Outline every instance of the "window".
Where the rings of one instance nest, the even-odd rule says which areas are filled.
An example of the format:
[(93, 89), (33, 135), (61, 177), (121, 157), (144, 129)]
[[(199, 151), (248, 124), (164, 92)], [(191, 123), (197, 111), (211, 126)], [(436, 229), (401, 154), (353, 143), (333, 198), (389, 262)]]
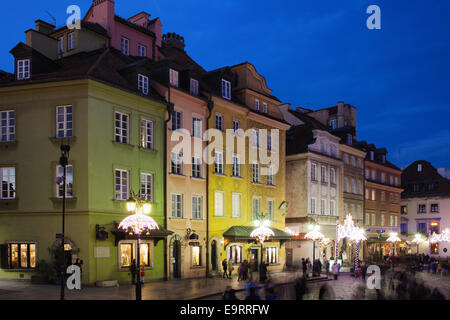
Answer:
[(418, 164), (417, 167), (417, 172), (422, 172), (422, 164)]
[(138, 74), (138, 90), (142, 92), (143, 94), (148, 95), (149, 83), (149, 79), (148, 77), (141, 74)]
[(356, 167), (355, 157), (353, 156), (351, 156), (351, 165), (354, 167)]
[(240, 177), (241, 176), (240, 167), (240, 159), (238, 155), (233, 155), (232, 161), (232, 175), (236, 177)]
[(202, 219), (202, 197), (200, 196), (194, 195), (196, 196), (192, 196), (192, 219), (196, 219), (198, 220)]
[(237, 193), (233, 193), (232, 196), (232, 217), (235, 218), (240, 218), (241, 216), (241, 194)]
[(430, 248), (430, 250), (431, 254), (438, 254), (439, 252), (439, 243), (431, 243)]
[(433, 213), (438, 213), (439, 211), (439, 205), (438, 203), (434, 203), (432, 204), (431, 204), (430, 208), (430, 212)]
[(182, 113), (179, 111), (172, 110), (172, 130), (176, 130), (181, 128), (182, 124)]
[(398, 181), (398, 177), (395, 177), (395, 186), (398, 186), (399, 185)]
[(202, 120), (194, 117), (193, 120), (193, 136), (197, 138), (202, 138)]
[(192, 177), (199, 178), (203, 177), (202, 176), (202, 162), (200, 157), (192, 157)]
[(362, 160), (363, 159), (359, 158), (357, 160), (357, 166), (358, 168), (362, 168)]
[(370, 160), (373, 161), (374, 161), (374, 151), (370, 151), (370, 155), (369, 153), (370, 157)]
[(273, 147), (272, 142), (272, 138), (271, 134), (268, 134), (267, 137), (267, 149), (270, 151), (272, 151)]
[(333, 119), (329, 121), (329, 127), (332, 129), (336, 129), (337, 125), (337, 120), (335, 119)]
[(172, 194), (171, 197), (171, 213), (173, 218), (183, 218), (183, 198), (182, 194)]
[(362, 209), (361, 205), (357, 205), (357, 219), (362, 219)]
[(216, 112), (215, 117), (215, 121), (216, 129), (222, 131), (223, 131), (223, 116), (221, 114), (217, 114)]
[(191, 253), (192, 251), (192, 266), (201, 266), (201, 247), (199, 246), (192, 246)]
[(425, 234), (427, 233), (427, 224), (424, 222), (421, 222), (417, 223), (417, 232), (419, 232)]
[(325, 199), (321, 199), (321, 206), (320, 211), (321, 209), (321, 215), (325, 215), (326, 213), (326, 201)]
[(405, 205), (406, 206), (401, 206), (401, 213), (402, 215), (406, 215), (407, 213), (407, 206)]
[(259, 164), (252, 164), (252, 182), (255, 183), (260, 183), (260, 169)]
[(389, 178), (390, 185), (393, 185), (393, 176), (389, 176), (390, 180)]
[(351, 182), (351, 193), (355, 194), (356, 192), (356, 188), (355, 181), (352, 177)]
[[(136, 259), (136, 250), (137, 246), (134, 241), (125, 241), (119, 243), (120, 267), (121, 269), (126, 268), (130, 268), (134, 259)], [(152, 244), (148, 242), (142, 241), (140, 249), (140, 267), (152, 267)]]
[(315, 198), (311, 198), (311, 214), (316, 214), (316, 200)]
[(386, 157), (387, 156), (383, 155), (381, 157), (381, 161), (384, 165), (386, 162)]
[(375, 201), (376, 199), (376, 190), (372, 189), (372, 193), (371, 191), (372, 195), (372, 200)]
[(222, 152), (217, 152), (216, 150), (215, 154), (214, 167), (214, 172), (217, 174), (224, 174), (223, 154)]
[(237, 132), (240, 127), (240, 121), (238, 120), (233, 119), (233, 131), (234, 135), (238, 135), (238, 133)]
[(400, 232), (403, 234), (407, 234), (408, 232), (408, 224), (406, 223), (401, 223), (400, 226)]
[(426, 204), (419, 204), (418, 207), (418, 213), (426, 213)]
[(190, 81), (190, 93), (193, 95), (198, 96), (199, 92), (199, 85), (198, 80), (191, 78)]
[(315, 163), (311, 163), (311, 180), (313, 181), (317, 181), (317, 165)]
[(129, 188), (129, 173), (127, 170), (117, 169), (115, 171), (115, 199), (120, 201), (124, 201), (128, 200), (129, 196), (128, 192)]
[(321, 181), (322, 183), (326, 183), (327, 181), (326, 182), (326, 177), (327, 173), (326, 172), (326, 168), (325, 166), (321, 166)]
[(375, 214), (372, 214), (372, 225), (375, 225), (375, 220), (376, 218)]
[(6, 142), (15, 141), (15, 111), (10, 110), (12, 111), (1, 111), (0, 114), (0, 142)]
[(369, 180), (370, 176), (370, 173), (368, 169), (366, 169), (365, 172), (365, 179), (368, 180)]
[(56, 108), (56, 135), (59, 138), (73, 137), (73, 119), (72, 106), (59, 106), (57, 107)]
[(147, 50), (146, 46), (139, 44), (138, 47), (138, 56), (145, 57), (147, 56), (146, 52)]
[(222, 79), (222, 97), (229, 100), (231, 99), (231, 83), (229, 81)]
[(263, 113), (267, 113), (268, 112), (267, 103), (263, 102), (262, 107), (262, 111)]
[(253, 219), (260, 217), (261, 209), (261, 199), (256, 197), (252, 199), (252, 205)]
[(260, 109), (260, 104), (258, 99), (255, 99), (255, 110), (259, 111)]
[(214, 204), (214, 209), (215, 207), (214, 214), (216, 216), (223, 217), (224, 215), (224, 192), (222, 191), (215, 191)]
[(129, 40), (127, 38), (123, 37), (121, 39), (121, 52), (125, 55), (129, 55)]
[(376, 179), (376, 175), (375, 170), (372, 170), (372, 180), (375, 181)]
[(383, 215), (381, 215), (381, 226), (385, 226), (385, 216)]
[[(383, 171), (381, 174), (381, 183), (383, 183), (384, 185), (385, 181), (385, 174)], [(392, 175), (391, 178), (392, 180)]]
[(257, 129), (253, 129), (252, 132), (252, 146), (255, 147), (259, 147), (259, 131)]
[(320, 144), (321, 144), (321, 151), (322, 153), (326, 153), (326, 147), (324, 142), (322, 140)]
[(278, 247), (266, 247), (265, 250), (266, 263), (270, 265), (271, 264), (277, 264), (278, 262)]
[(34, 269), (36, 266), (36, 243), (9, 243), (7, 248), (8, 266), (11, 269)]
[(230, 260), (231, 259), (234, 264), (238, 264), (242, 262), (243, 260), (243, 250), (241, 246), (237, 245), (232, 245), (229, 247), (228, 254), (228, 260)]
[(13, 167), (0, 167), (0, 182), (1, 180), (0, 189), (0, 199), (15, 199), (16, 195), (16, 185), (15, 168)]
[(149, 202), (153, 202), (153, 189), (154, 178), (153, 174), (147, 173), (141, 173), (141, 196), (143, 199), (147, 199)]
[(18, 60), (17, 63), (17, 79), (20, 80), (29, 79), (30, 77), (30, 59), (25, 59), (21, 60)]
[(121, 112), (115, 112), (115, 141), (119, 143), (128, 144), (129, 142), (129, 115)]
[(344, 203), (344, 216), (347, 216), (349, 212), (348, 211), (348, 204)]
[(367, 187), (365, 190), (365, 199), (368, 200), (370, 199), (369, 192), (370, 194), (370, 191)]
[(151, 244), (149, 243), (141, 243), (140, 252), (140, 266), (146, 267), (150, 267), (152, 266), (151, 255)]
[(344, 177), (344, 192), (348, 192), (348, 178), (346, 177)]
[(336, 184), (335, 175), (335, 168), (330, 168), (330, 184), (334, 184), (332, 185)]
[[(66, 192), (65, 196), (69, 198), (73, 197), (73, 166), (71, 165), (67, 165), (66, 168)], [(64, 186), (62, 183), (56, 185), (57, 191), (56, 189), (56, 194), (58, 198), (62, 198), (64, 194), (63, 190)], [(57, 165), (56, 170), (56, 177), (59, 178), (63, 178), (64, 174), (64, 170), (63, 166)]]
[(330, 215), (333, 216), (335, 215), (335, 200), (330, 200)]
[(67, 49), (69, 51), (74, 49), (74, 35), (76, 35), (72, 32), (68, 34), (68, 38)]
[(267, 219), (272, 220), (274, 220), (274, 200), (267, 200)]
[(386, 192), (385, 191), (381, 191), (381, 201), (386, 201)]
[(182, 175), (183, 172), (182, 167), (182, 154), (180, 153), (176, 153), (172, 152), (171, 155), (171, 173), (174, 174)]
[(133, 244), (131, 243), (120, 243), (119, 249), (120, 259), (120, 267), (123, 268), (131, 267), (134, 256)]
[(273, 168), (274, 167), (270, 166), (268, 167), (267, 168), (267, 185), (273, 185), (271, 186), (275, 185), (274, 180)]
[(170, 85), (175, 86), (173, 87), (178, 87), (179, 84), (178, 71), (172, 69), (171, 68), (169, 72), (170, 76)]
[(394, 226), (397, 227), (398, 225), (398, 218), (396, 215), (394, 218)]
[(148, 149), (153, 149), (153, 122), (150, 120), (145, 119), (141, 119), (141, 148)]
[(59, 54), (64, 53), (64, 47), (65, 49), (64, 42), (64, 37), (59, 37), (58, 40), (58, 52)]
[(348, 154), (344, 154), (344, 164), (347, 165), (349, 161), (348, 158)]
[(331, 144), (330, 147), (330, 154), (332, 157), (336, 157), (336, 149), (335, 145)]
[(370, 224), (370, 220), (369, 219), (370, 216), (367, 212), (365, 215), (365, 225), (369, 225)]
[(362, 181), (360, 180), (358, 180), (358, 194), (361, 195), (362, 195)]

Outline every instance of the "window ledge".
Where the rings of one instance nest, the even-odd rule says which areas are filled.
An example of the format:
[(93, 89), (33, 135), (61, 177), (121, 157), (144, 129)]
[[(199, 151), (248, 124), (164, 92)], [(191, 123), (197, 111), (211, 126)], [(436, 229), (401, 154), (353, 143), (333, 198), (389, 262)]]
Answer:
[(159, 151), (153, 148), (147, 148), (139, 146), (140, 147), (138, 147), (140, 151), (153, 153), (157, 153)]
[(233, 175), (230, 177), (238, 179), (243, 179), (243, 177), (241, 176), (237, 176)]
[(204, 266), (191, 266), (190, 269), (203, 269), (206, 267)]
[(276, 187), (276, 185), (272, 184), (267, 184), (268, 187)]
[(6, 149), (10, 147), (16, 146), (17, 144), (17, 140), (13, 140), (15, 141), (1, 141), (0, 143), (0, 147), (4, 147)]
[(134, 145), (128, 144), (123, 143), (119, 142), (113, 140), (112, 142), (113, 144), (123, 146), (131, 149), (135, 147)]
[(169, 176), (170, 176), (182, 179), (186, 179), (186, 176), (182, 174), (177, 173), (169, 172)]
[(223, 173), (220, 173), (214, 172), (213, 174), (218, 176), (222, 176), (224, 177), (227, 176)]
[(260, 182), (259, 182), (252, 181), (252, 184), (261, 185), (263, 184)]
[(0, 199), (0, 203), (8, 204), (11, 203), (17, 203), (19, 199), (17, 198), (13, 198), (15, 199)]
[(169, 219), (178, 220), (186, 220), (186, 218), (182, 217), (173, 217), (172, 216), (168, 217)]
[(62, 144), (61, 143), (63, 140), (68, 142), (69, 143), (73, 143), (75, 142), (77, 138), (76, 136), (71, 136), (73, 137), (48, 137), (50, 138), (48, 139), (54, 143)]
[(203, 177), (197, 177), (191, 176), (191, 179), (202, 181), (203, 181), (207, 180)]
[[(61, 197), (50, 197), (49, 199), (53, 202), (62, 202), (63, 200), (63, 198)], [(72, 202), (77, 201), (78, 198), (76, 197), (66, 197), (65, 200), (68, 201)]]

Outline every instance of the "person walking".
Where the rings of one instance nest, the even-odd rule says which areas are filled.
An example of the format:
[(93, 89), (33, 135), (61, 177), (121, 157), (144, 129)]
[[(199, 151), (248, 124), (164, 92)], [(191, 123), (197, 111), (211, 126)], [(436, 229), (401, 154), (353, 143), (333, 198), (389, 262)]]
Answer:
[(307, 278), (308, 277), (307, 270), (307, 262), (303, 257), (302, 259), (302, 271), (303, 277)]
[(307, 287), (306, 277), (302, 277), (297, 279), (294, 286), (295, 292), (296, 300), (303, 300), (305, 294), (308, 292)]
[(136, 260), (134, 258), (130, 267), (130, 270), (132, 278), (132, 283), (133, 285), (136, 284), (137, 268), (136, 264)]
[(248, 261), (246, 260), (244, 260), (243, 267), (243, 280), (247, 281), (249, 274), (249, 268)]
[(231, 258), (228, 261), (228, 266), (229, 278), (232, 279), (232, 272), (234, 271), (233, 262)]
[(229, 279), (228, 273), (227, 270), (228, 264), (226, 259), (225, 258), (222, 262), (223, 274), (223, 278), (225, 278)]
[(260, 271), (260, 282), (263, 283), (266, 281), (267, 277), (267, 267), (264, 261), (261, 262)]
[(244, 280), (243, 279), (243, 273), (244, 267), (242, 261), (239, 265), (238, 270), (238, 281)]
[(249, 291), (249, 295), (246, 296), (245, 300), (261, 300), (261, 297), (257, 294), (256, 289), (256, 287), (252, 286), (254, 287), (250, 287)]
[(361, 272), (363, 281), (367, 280), (366, 279), (367, 269), (367, 265), (365, 261), (362, 264), (361, 268)]

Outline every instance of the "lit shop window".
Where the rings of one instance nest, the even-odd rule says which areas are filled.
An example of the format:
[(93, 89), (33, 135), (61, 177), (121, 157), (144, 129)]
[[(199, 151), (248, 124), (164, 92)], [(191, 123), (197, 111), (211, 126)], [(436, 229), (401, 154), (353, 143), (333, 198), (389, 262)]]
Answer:
[(8, 267), (11, 269), (32, 269), (36, 267), (36, 243), (9, 243), (8, 246)]
[(265, 249), (266, 263), (269, 264), (277, 264), (278, 262), (278, 247), (266, 247)]
[(192, 266), (201, 266), (201, 247), (199, 246), (193, 246), (192, 249)]
[(243, 251), (241, 246), (237, 245), (231, 245), (228, 252), (228, 260), (230, 260), (231, 259), (234, 264), (238, 264), (242, 262), (243, 261), (242, 259)]
[(133, 245), (132, 243), (121, 243), (120, 246), (120, 267), (131, 267), (132, 262), (134, 258)]

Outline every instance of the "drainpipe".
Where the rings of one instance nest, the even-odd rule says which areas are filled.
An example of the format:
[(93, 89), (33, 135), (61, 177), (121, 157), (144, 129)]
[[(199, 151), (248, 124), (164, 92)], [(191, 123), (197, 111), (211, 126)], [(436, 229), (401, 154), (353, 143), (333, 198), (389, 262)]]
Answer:
[[(210, 164), (206, 163), (206, 215), (206, 277), (209, 277), (210, 273), (209, 266), (209, 255), (210, 257), (209, 248), (209, 165)], [(211, 99), (211, 95), (207, 104), (208, 112), (208, 116), (206, 122), (206, 130), (210, 129), (209, 128), (209, 121), (211, 117), (213, 108), (214, 107), (214, 103)]]
[[(168, 100), (167, 105), (168, 119), (164, 121), (164, 163), (163, 180), (164, 188), (164, 206), (165, 210), (164, 221), (164, 227), (167, 231), (168, 218), (167, 207), (167, 150), (168, 152), (167, 143), (167, 126), (171, 119), (172, 114), (173, 106), (170, 101), (170, 84), (168, 84)], [(167, 263), (168, 258), (167, 237), (165, 237), (164, 240), (164, 280), (167, 281), (168, 279), (168, 267)]]

